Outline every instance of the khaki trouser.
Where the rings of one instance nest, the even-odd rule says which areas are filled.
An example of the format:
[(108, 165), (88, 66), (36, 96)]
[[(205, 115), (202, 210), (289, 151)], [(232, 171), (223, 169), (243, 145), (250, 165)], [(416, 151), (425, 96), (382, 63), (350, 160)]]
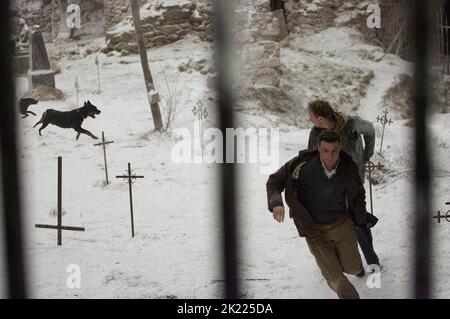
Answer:
[(330, 225), (322, 225), (316, 224), (316, 229), (320, 235), (312, 239), (306, 239), (310, 251), (314, 256), (322, 274), (333, 291), (337, 293), (338, 297), (343, 299), (350, 298), (360, 298), (355, 288), (344, 274), (344, 273), (355, 275), (363, 271), (362, 261), (358, 249), (356, 236), (353, 223), (348, 216), (344, 216), (335, 223)]

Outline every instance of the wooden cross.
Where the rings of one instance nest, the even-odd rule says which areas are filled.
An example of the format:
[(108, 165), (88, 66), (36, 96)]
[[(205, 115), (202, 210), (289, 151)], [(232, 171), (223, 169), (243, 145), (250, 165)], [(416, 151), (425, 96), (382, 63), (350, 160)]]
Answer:
[(36, 228), (57, 229), (57, 245), (62, 246), (62, 230), (75, 231), (85, 231), (85, 228), (80, 227), (66, 226), (62, 226), (62, 158), (60, 155), (58, 158), (58, 187), (57, 194), (58, 192), (57, 205), (57, 225), (34, 224)]
[(131, 167), (130, 163), (128, 163), (128, 175), (116, 176), (116, 178), (128, 179), (129, 189), (130, 206), (131, 218), (132, 237), (134, 237), (134, 219), (133, 210), (132, 191), (132, 186), (133, 179), (142, 178), (144, 178), (144, 176), (140, 176), (134, 175), (132, 174)]
[(440, 209), (439, 211), (438, 209), (437, 215), (433, 216), (433, 219), (437, 219), (439, 224), (441, 221), (441, 219), (446, 219), (447, 222), (450, 222), (450, 211), (448, 211), (445, 215), (441, 215)]
[(371, 173), (376, 169), (380, 170), (384, 167), (379, 162), (378, 165), (376, 165), (371, 161), (369, 160), (367, 164), (365, 166), (365, 171), (368, 172), (369, 178), (368, 176), (369, 184), (370, 196), (370, 200), (371, 214), (373, 214), (373, 209), (372, 190), (372, 177)]
[(383, 126), (381, 139), (380, 150), (380, 155), (382, 152), (382, 148), (384, 136), (385, 126), (386, 124), (390, 124), (389, 125), (393, 123), (392, 120), (387, 118), (388, 111), (387, 108), (384, 112), (383, 110), (384, 115), (381, 117), (377, 116), (377, 122), (380, 122)]
[(197, 103), (197, 105), (193, 107), (192, 111), (194, 115), (198, 119), (199, 123), (199, 124), (200, 146), (202, 151), (202, 156), (203, 154), (203, 139), (202, 124), (202, 120), (207, 118), (208, 114), (208, 113), (207, 109), (203, 106), (203, 103), (199, 100)]
[[(439, 211), (438, 209), (437, 215), (433, 216), (433, 219), (437, 219), (439, 224), (441, 220), (441, 219), (445, 218), (447, 222), (450, 222), (450, 211), (447, 211), (445, 215), (441, 215), (440, 209)], [(447, 202), (444, 204), (449, 205), (450, 205), (450, 202)]]
[(101, 146), (103, 147), (104, 161), (105, 168), (106, 180), (106, 184), (109, 184), (108, 175), (107, 167), (106, 150), (106, 145), (109, 144), (114, 143), (114, 141), (106, 141), (104, 136), (104, 132), (102, 130), (102, 142), (100, 143), (94, 144), (94, 146)]
[(78, 96), (79, 92), (79, 88), (78, 77), (76, 77), (75, 83), (76, 95), (76, 99), (77, 103), (76, 101), (77, 104), (76, 104), (78, 108), (79, 103), (79, 99)]
[(98, 81), (98, 92), (96, 93), (100, 93), (101, 91), (100, 73), (99, 64), (98, 55), (96, 55), (95, 58), (95, 63), (97, 67)]

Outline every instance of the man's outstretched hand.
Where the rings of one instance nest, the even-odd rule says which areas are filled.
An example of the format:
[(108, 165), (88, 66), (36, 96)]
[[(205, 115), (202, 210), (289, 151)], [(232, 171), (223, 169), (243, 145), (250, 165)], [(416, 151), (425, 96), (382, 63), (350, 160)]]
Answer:
[(283, 206), (278, 206), (274, 208), (273, 209), (273, 217), (276, 221), (280, 223), (284, 221), (285, 211)]

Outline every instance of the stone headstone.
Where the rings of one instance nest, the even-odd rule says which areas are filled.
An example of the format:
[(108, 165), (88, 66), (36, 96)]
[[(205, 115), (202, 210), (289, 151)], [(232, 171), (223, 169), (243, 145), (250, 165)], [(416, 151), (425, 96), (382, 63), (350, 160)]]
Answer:
[(49, 86), (55, 88), (55, 81), (54, 72), (51, 68), (44, 40), (42, 34), (39, 30), (32, 31), (30, 42), (30, 69), (28, 74), (29, 86), (31, 90), (39, 85)]

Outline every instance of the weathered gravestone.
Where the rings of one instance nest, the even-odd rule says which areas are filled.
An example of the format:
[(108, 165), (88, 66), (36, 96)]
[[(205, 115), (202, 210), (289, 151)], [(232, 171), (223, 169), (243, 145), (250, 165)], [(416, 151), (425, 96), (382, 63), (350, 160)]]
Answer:
[(30, 69), (28, 73), (28, 77), (30, 90), (32, 90), (40, 85), (55, 88), (55, 79), (54, 72), (51, 68), (44, 40), (42, 34), (39, 30), (32, 31), (30, 42)]

